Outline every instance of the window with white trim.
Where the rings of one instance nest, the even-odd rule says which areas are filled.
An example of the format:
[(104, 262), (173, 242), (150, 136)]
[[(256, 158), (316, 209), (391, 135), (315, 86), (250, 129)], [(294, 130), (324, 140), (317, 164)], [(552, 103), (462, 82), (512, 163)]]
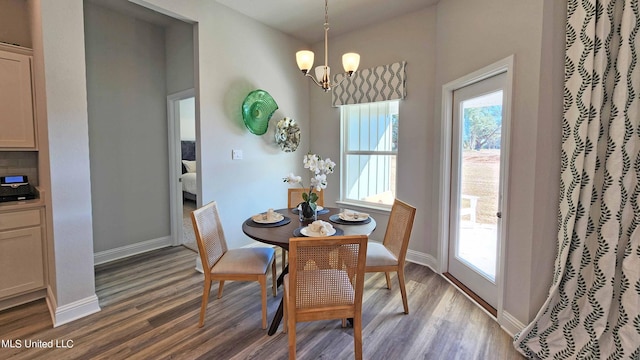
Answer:
[(341, 153), (342, 157), (341, 176), (341, 200), (364, 205), (392, 205), (396, 194), (396, 170), (398, 139), (398, 126), (399, 100), (388, 101), (341, 106), (342, 146)]

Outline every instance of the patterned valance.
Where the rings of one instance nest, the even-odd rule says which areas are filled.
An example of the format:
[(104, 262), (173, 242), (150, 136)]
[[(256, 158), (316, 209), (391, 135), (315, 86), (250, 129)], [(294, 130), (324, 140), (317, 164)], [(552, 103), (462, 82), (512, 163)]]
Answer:
[[(406, 61), (360, 70), (332, 89), (332, 105), (336, 107), (341, 105), (367, 103), (381, 101), (400, 99), (404, 99), (406, 95), (405, 74)], [(333, 83), (338, 83), (344, 76), (342, 73), (334, 76)]]

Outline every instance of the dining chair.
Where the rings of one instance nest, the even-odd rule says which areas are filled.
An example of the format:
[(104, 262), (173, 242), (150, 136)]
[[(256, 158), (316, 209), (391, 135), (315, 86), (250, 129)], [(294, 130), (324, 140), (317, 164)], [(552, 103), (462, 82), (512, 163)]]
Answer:
[[(300, 203), (304, 201), (302, 195), (303, 193), (308, 192), (308, 188), (288, 188), (288, 208), (296, 208)], [(283, 273), (286, 267), (287, 261), (287, 250), (282, 248), (282, 259), (281, 266)], [(317, 205), (324, 206), (324, 191), (316, 191), (318, 198), (316, 202)]]
[[(300, 203), (304, 201), (302, 197), (302, 193), (308, 192), (308, 188), (288, 188), (288, 207), (293, 208), (297, 207)], [(317, 205), (324, 206), (324, 191), (314, 191), (318, 196), (316, 203)]]
[(289, 359), (296, 359), (296, 323), (332, 319), (341, 319), (344, 328), (347, 318), (353, 318), (354, 343), (355, 359), (362, 359), (362, 301), (367, 242), (367, 235), (291, 238), (289, 242), (289, 272), (284, 278), (284, 311), (285, 321), (283, 327), (284, 332), (288, 332)]
[(267, 324), (267, 295), (266, 282), (268, 270), (271, 266), (272, 274), (272, 288), (273, 296), (276, 297), (276, 278), (275, 249), (268, 247), (259, 247), (228, 249), (216, 202), (214, 201), (192, 212), (191, 216), (200, 256), (204, 272), (204, 288), (200, 316), (199, 327), (203, 326), (212, 281), (219, 281), (218, 299), (222, 297), (225, 281), (257, 281), (261, 287), (262, 313), (262, 328), (266, 330)]
[(366, 272), (385, 272), (387, 288), (391, 290), (390, 272), (397, 272), (398, 279), (404, 308), (404, 313), (408, 315), (409, 311), (405, 283), (404, 268), (406, 255), (411, 232), (415, 216), (416, 208), (400, 200), (395, 199), (391, 211), (384, 238), (383, 243), (370, 242), (367, 249)]

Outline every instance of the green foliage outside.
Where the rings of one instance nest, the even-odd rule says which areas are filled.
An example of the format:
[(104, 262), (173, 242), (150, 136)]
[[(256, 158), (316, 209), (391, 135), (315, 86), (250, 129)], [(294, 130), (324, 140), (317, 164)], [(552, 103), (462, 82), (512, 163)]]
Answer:
[(502, 115), (502, 106), (498, 105), (492, 106), (465, 108), (463, 114), (464, 123), (463, 124), (463, 149), (468, 150), (495, 149), (500, 149), (500, 142)]

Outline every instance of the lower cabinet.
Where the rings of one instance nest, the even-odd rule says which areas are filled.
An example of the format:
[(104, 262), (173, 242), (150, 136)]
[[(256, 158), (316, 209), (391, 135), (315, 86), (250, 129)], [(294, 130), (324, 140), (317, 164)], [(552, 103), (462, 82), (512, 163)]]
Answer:
[(0, 213), (0, 299), (43, 288), (45, 283), (43, 253), (42, 228), (42, 209), (25, 210)]

